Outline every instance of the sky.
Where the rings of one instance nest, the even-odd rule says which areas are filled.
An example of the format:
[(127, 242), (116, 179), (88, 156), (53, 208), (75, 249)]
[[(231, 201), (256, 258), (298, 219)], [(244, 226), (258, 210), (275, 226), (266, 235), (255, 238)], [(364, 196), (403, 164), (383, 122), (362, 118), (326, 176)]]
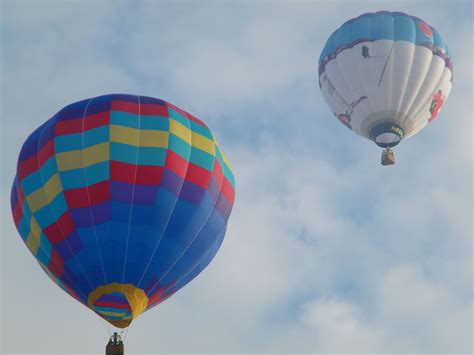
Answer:
[[(163, 98), (204, 120), (216, 135), (233, 168), (236, 181), (236, 198), (224, 243), (210, 266), (196, 279), (158, 307), (141, 315), (131, 326), (125, 341), (127, 354), (221, 353), (472, 353), (473, 211), (473, 4), (469, 1), (114, 1), (25, 1), (1, 0), (1, 8), (1, 234), (0, 238), (1, 260), (1, 353), (102, 354), (112, 328), (52, 283), (36, 263), (16, 231), (10, 212), (9, 197), (19, 151), (28, 134), (68, 103), (107, 93), (129, 93)], [(422, 18), (441, 33), (454, 60), (454, 80), (452, 92), (436, 121), (395, 148), (397, 163), (391, 167), (380, 166), (380, 148), (344, 128), (332, 115), (319, 92), (316, 62), (328, 36), (347, 19), (376, 10), (402, 11)]]

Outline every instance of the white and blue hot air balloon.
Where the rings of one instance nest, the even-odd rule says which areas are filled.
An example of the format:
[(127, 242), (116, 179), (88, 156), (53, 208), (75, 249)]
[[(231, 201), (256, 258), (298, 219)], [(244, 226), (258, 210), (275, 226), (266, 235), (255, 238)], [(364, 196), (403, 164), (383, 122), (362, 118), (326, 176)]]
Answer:
[(394, 164), (393, 152), (390, 148), (396, 146), (401, 140), (417, 133), (437, 116), (452, 88), (452, 75), (453, 62), (449, 54), (447, 46), (437, 31), (420, 18), (399, 12), (380, 11), (373, 13), (365, 13), (346, 22), (329, 37), (319, 59), (319, 84), (323, 97), (338, 120), (354, 132), (375, 142), (378, 146), (386, 148), (382, 155), (382, 165)]

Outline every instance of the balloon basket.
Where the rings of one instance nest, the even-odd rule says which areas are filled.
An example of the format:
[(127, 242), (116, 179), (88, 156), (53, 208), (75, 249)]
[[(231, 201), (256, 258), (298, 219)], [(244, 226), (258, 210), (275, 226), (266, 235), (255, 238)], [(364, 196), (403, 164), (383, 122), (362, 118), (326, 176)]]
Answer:
[(106, 355), (124, 355), (124, 345), (122, 340), (120, 336), (115, 332), (111, 337), (106, 347)]
[(395, 157), (393, 152), (392, 149), (388, 148), (386, 148), (382, 153), (381, 159), (381, 163), (383, 166), (390, 165), (394, 165), (395, 163)]

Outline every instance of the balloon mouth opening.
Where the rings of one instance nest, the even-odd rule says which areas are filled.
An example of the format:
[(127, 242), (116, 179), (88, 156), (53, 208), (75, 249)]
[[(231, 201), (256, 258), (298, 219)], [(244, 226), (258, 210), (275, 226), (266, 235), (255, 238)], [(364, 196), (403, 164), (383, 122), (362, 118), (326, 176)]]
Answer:
[(96, 300), (93, 303), (94, 311), (103, 318), (114, 325), (120, 327), (126, 326), (131, 323), (133, 318), (132, 309), (130, 304), (125, 294), (121, 292), (117, 292), (106, 293), (102, 295)]
[(88, 306), (101, 317), (113, 325), (120, 328), (127, 328), (133, 320), (146, 310), (148, 303), (148, 298), (143, 290), (136, 287), (130, 284), (125, 284), (114, 283), (106, 285), (101, 285), (88, 295)]
[(405, 134), (404, 130), (398, 125), (394, 123), (389, 122), (385, 122), (377, 125), (371, 129), (370, 134), (371, 139), (380, 147), (385, 148), (390, 148), (398, 145), (403, 138)]

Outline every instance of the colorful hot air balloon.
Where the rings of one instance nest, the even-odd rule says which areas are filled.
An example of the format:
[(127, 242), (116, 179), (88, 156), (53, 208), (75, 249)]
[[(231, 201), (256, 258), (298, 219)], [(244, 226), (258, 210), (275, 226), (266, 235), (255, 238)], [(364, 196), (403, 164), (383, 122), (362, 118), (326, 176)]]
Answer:
[(128, 326), (139, 314), (159, 304), (193, 279), (210, 263), (222, 243), (234, 199), (234, 178), (228, 163), (210, 130), (204, 123), (192, 115), (163, 100), (141, 96), (113, 94), (89, 99), (66, 106), (34, 132), (26, 141), (21, 150), (11, 196), (11, 204), (15, 223), (24, 242), (48, 276), (66, 292), (115, 326), (123, 328)]
[[(417, 133), (436, 117), (450, 92), (452, 85), (452, 71), (453, 63), (445, 43), (437, 31), (419, 18), (398, 12), (381, 11), (374, 13), (367, 13), (346, 22), (329, 37), (319, 59), (319, 85), (324, 98), (334, 114), (344, 125), (358, 134), (375, 142), (378, 146), (386, 148), (385, 154), (392, 154), (390, 148), (398, 144), (401, 140)], [(394, 162), (387, 159), (383, 165)]]

